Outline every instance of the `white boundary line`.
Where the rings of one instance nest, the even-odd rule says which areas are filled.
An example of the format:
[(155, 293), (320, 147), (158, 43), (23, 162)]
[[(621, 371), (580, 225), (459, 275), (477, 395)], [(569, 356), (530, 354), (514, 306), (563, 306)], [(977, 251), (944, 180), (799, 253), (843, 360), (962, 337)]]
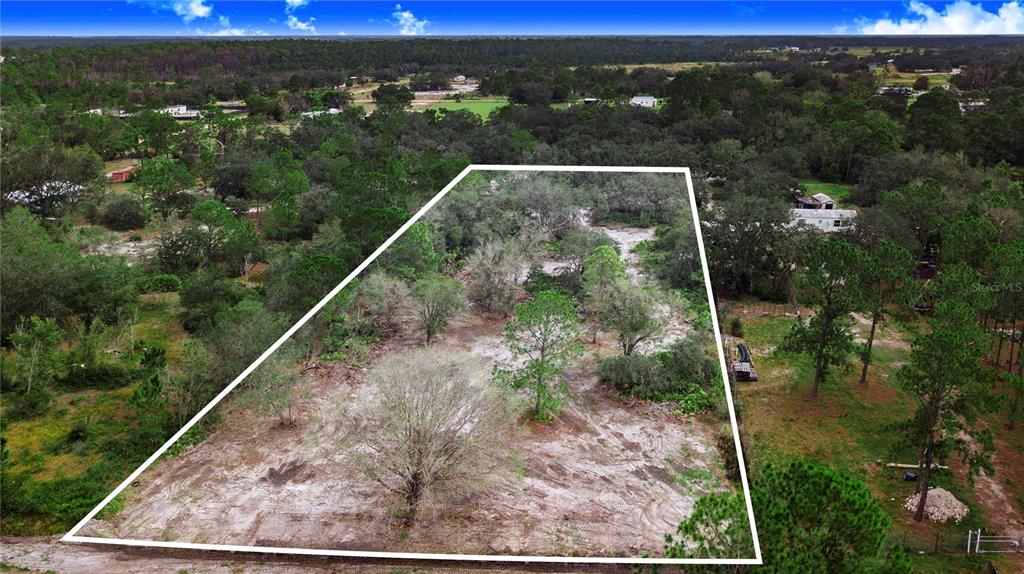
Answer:
[[(158, 449), (69, 531), (59, 541), (69, 542), (197, 550), (210, 550), (275, 554), (370, 558), (468, 561), (558, 563), (626, 564), (737, 564), (758, 565), (762, 563), (761, 553), (727, 369), (722, 338), (713, 296), (708, 265), (690, 170), (686, 167), (570, 166), (471, 164), (462, 171), (300, 319)], [(77, 532), (125, 489), (285, 342), (363, 271), (454, 187), (473, 171), (592, 172), (619, 173), (677, 173), (685, 176), (711, 317), (714, 330), (741, 476), (755, 552), (755, 558), (728, 559), (684, 558), (574, 557), (444, 554), (366, 551), (227, 545), (78, 536)]]

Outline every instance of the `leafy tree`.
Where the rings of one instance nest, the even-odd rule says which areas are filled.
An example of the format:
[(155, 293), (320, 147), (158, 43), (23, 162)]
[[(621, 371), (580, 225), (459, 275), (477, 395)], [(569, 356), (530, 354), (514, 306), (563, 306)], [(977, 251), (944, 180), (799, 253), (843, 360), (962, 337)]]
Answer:
[(862, 369), (859, 384), (866, 384), (872, 349), (877, 328), (887, 315), (887, 306), (894, 305), (905, 308), (913, 302), (914, 287), (912, 276), (914, 265), (913, 259), (907, 251), (886, 239), (868, 249), (858, 273), (857, 283), (861, 286), (857, 307), (871, 317), (871, 327), (861, 352)]
[(276, 151), (271, 158), (259, 162), (251, 168), (251, 174), (246, 182), (246, 186), (258, 200), (265, 202), (281, 197), (289, 197), (294, 198), (309, 190), (310, 184), (308, 177), (304, 173), (300, 162), (295, 159), (291, 151), (287, 148)]
[(480, 368), (472, 355), (448, 350), (422, 348), (387, 357), (370, 372), (369, 379), (377, 392), (354, 412), (344, 415), (345, 420), (354, 419), (358, 425), (353, 431), (363, 471), (368, 478), (403, 499), (405, 526), (414, 524), (424, 499), (454, 494), (463, 495), (486, 484), (489, 477), (498, 474), (508, 460), (504, 447), (517, 415), (515, 404), (497, 387), (473, 382)]
[[(626, 279), (626, 265), (612, 246), (603, 245), (596, 248), (584, 262), (582, 278), (584, 291), (587, 297), (587, 309), (596, 316), (599, 317), (613, 295), (618, 284)], [(596, 342), (597, 332), (595, 328), (593, 336)]]
[(465, 289), (460, 281), (436, 274), (423, 277), (412, 286), (412, 295), (417, 303), (417, 314), (428, 345), (433, 341), (436, 336), (445, 332), (449, 323), (454, 316), (465, 308)]
[(416, 222), (382, 254), (383, 265), (397, 276), (407, 281), (414, 280), (419, 276), (428, 273), (437, 271), (439, 257), (435, 250), (428, 227), (423, 222)]
[(702, 218), (707, 224), (705, 229), (710, 271), (716, 291), (738, 296), (750, 293), (774, 299), (785, 299), (788, 295), (792, 264), (799, 259), (795, 240), (799, 233), (791, 225), (791, 216), (788, 205), (776, 199), (741, 195), (720, 202), (716, 201), (716, 209)]
[(142, 198), (162, 213), (167, 213), (171, 210), (185, 206), (187, 199), (186, 192), (193, 188), (196, 183), (194, 176), (190, 173), (187, 167), (166, 156), (159, 156), (155, 158), (143, 160), (132, 184)]
[(1010, 388), (1011, 395), (1008, 401), (1006, 429), (1012, 431), (1015, 429), (1016, 425), (1024, 416), (1024, 410), (1022, 410), (1022, 399), (1024, 399), (1024, 376), (1007, 373), (1003, 375)]
[(214, 370), (213, 359), (199, 340), (188, 340), (184, 345), (180, 368), (171, 372), (162, 385), (162, 392), (169, 412), (174, 419), (177, 427), (184, 425), (194, 414), (214, 397), (217, 390), (212, 375)]
[(14, 350), (14, 370), (12, 380), (5, 380), (3, 385), (8, 392), (13, 391), (7, 405), (7, 414), (20, 418), (30, 418), (42, 414), (51, 402), (51, 388), (56, 376), (56, 371), (58, 364), (56, 357), (57, 346), (64, 335), (53, 318), (43, 319), (33, 316), (10, 335)]
[(989, 335), (977, 322), (977, 313), (991, 303), (990, 298), (977, 290), (978, 276), (968, 268), (959, 264), (946, 267), (932, 283), (929, 293), (934, 299), (935, 316), (929, 319), (931, 330), (915, 339), (910, 362), (897, 370), (896, 379), (901, 388), (918, 402), (913, 418), (905, 426), (907, 442), (920, 452), (917, 491), (920, 495), (915, 521), (923, 520), (934, 463), (944, 461), (954, 450), (959, 451), (968, 467), (971, 478), (983, 469), (993, 473), (990, 456), (994, 448), (990, 430), (976, 426), (977, 413), (988, 408), (991, 398), (991, 386), (981, 365), (981, 358), (989, 352)]
[(6, 212), (0, 224), (0, 242), (3, 252), (0, 262), (0, 290), (3, 294), (3, 304), (0, 308), (0, 333), (5, 339), (22, 320), (34, 315), (63, 319), (71, 314), (77, 314), (87, 321), (98, 316), (110, 321), (116, 319), (118, 309), (134, 300), (136, 296), (132, 282), (133, 271), (120, 260), (101, 256), (82, 257), (72, 246), (54, 241), (47, 233), (38, 219), (22, 206)]
[(16, 205), (25, 206), (33, 212), (45, 217), (57, 216), (80, 201), (97, 195), (103, 188), (103, 163), (99, 156), (86, 146), (67, 148), (43, 142), (36, 142), (30, 145), (21, 145), (4, 148), (4, 157), (0, 167), (0, 190), (3, 196), (0, 205), (5, 211)]
[(169, 153), (176, 142), (175, 134), (179, 131), (180, 127), (177, 120), (168, 114), (157, 112), (149, 109), (145, 109), (131, 117), (128, 121), (134, 132), (143, 140), (144, 144), (153, 155), (158, 156)]
[(691, 515), (678, 525), (675, 535), (666, 535), (665, 558), (748, 559), (754, 557), (754, 550), (752, 534), (745, 498), (742, 493), (716, 493), (703, 496), (696, 501)]
[(516, 362), (526, 360), (522, 366), (514, 369), (496, 368), (497, 379), (513, 387), (529, 389), (534, 396), (533, 417), (539, 420), (547, 420), (560, 409), (560, 401), (550, 385), (581, 351), (575, 340), (578, 334), (579, 317), (572, 301), (568, 296), (554, 291), (544, 291), (516, 306), (514, 319), (506, 324), (505, 338)]
[(563, 272), (568, 274), (577, 281), (581, 281), (585, 261), (599, 246), (614, 246), (614, 241), (602, 232), (588, 228), (575, 228), (567, 231), (558, 243), (556, 249), (558, 259), (564, 262)]
[(149, 216), (142, 201), (135, 197), (125, 194), (121, 194), (113, 197), (103, 203), (100, 209), (99, 218), (100, 223), (110, 229), (117, 231), (125, 231), (142, 228), (146, 225)]
[(412, 91), (407, 87), (397, 84), (383, 84), (371, 93), (372, 98), (380, 105), (384, 107), (401, 109), (408, 105), (414, 98)]
[(224, 277), (223, 272), (214, 268), (201, 268), (187, 277), (182, 283), (179, 292), (181, 305), (183, 309), (180, 319), (182, 326), (190, 332), (206, 331), (212, 328), (219, 314), (228, 310), (241, 301), (244, 295), (244, 290), (237, 282)]
[(751, 483), (752, 504), (757, 523), (763, 562), (757, 572), (848, 573), (877, 571), (908, 574), (912, 571), (901, 553), (887, 553), (883, 546), (892, 519), (878, 504), (865, 484), (847, 473), (808, 461), (794, 461), (780, 466), (766, 466)]
[(852, 336), (849, 332), (851, 311), (860, 299), (862, 290), (857, 273), (867, 265), (864, 252), (843, 238), (833, 237), (822, 238), (808, 256), (805, 270), (799, 278), (799, 287), (804, 291), (806, 300), (819, 306), (818, 310), (808, 322), (797, 320), (782, 347), (783, 351), (810, 353), (815, 357), (815, 372), (810, 395), (816, 398), (820, 385), (826, 377), (829, 367), (845, 364), (852, 347)]
[(929, 80), (928, 76), (920, 75), (915, 80), (912, 88), (916, 91), (927, 91), (929, 88)]
[(919, 145), (928, 151), (948, 151), (953, 152), (961, 150), (963, 146), (963, 127), (959, 104), (954, 95), (943, 89), (934, 89), (917, 98), (908, 111), (909, 115), (906, 127), (906, 141), (909, 146)]
[(622, 355), (631, 355), (641, 343), (657, 336), (662, 333), (670, 318), (671, 310), (662, 293), (657, 288), (634, 286), (625, 281), (620, 281), (605, 302), (599, 312), (600, 322), (604, 328), (616, 332)]

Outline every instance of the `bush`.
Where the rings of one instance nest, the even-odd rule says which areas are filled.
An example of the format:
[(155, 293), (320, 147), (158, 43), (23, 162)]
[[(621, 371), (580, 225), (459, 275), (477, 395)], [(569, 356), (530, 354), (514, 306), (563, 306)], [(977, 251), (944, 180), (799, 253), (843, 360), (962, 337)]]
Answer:
[(734, 337), (741, 338), (744, 336), (744, 330), (743, 323), (740, 317), (733, 317), (730, 322), (729, 329), (730, 334)]
[(602, 383), (611, 384), (623, 395), (647, 400), (678, 403), (675, 411), (681, 414), (696, 414), (711, 411), (725, 412), (724, 394), (717, 362), (706, 351), (698, 339), (691, 337), (678, 342), (670, 349), (654, 355), (633, 354), (606, 358), (599, 361), (598, 378)]
[(665, 387), (667, 382), (658, 360), (654, 357), (638, 354), (617, 356), (604, 359), (599, 362), (598, 377), (601, 382), (612, 384), (617, 390), (626, 395), (650, 398), (666, 391)]
[(537, 264), (532, 264), (529, 270), (524, 288), (527, 292), (533, 295), (545, 291), (558, 291), (570, 296), (574, 296), (580, 294), (582, 290), (580, 279), (578, 275), (568, 274), (552, 275), (545, 272), (541, 266)]
[(181, 289), (182, 283), (178, 276), (167, 274), (154, 274), (140, 277), (136, 282), (136, 287), (140, 293), (149, 293), (176, 292)]
[(121, 194), (113, 197), (102, 204), (99, 210), (99, 221), (103, 226), (116, 231), (126, 231), (144, 227), (148, 221), (149, 217), (144, 205), (141, 200), (131, 195)]

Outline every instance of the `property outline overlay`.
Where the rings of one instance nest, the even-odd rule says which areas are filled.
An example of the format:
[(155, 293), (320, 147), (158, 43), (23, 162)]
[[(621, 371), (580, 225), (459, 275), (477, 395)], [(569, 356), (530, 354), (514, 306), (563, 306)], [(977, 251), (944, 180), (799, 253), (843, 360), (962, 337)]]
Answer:
[[(724, 351), (724, 347), (711, 285), (709, 269), (690, 171), (689, 167), (567, 166), (483, 164), (471, 164), (462, 171), (303, 316), (216, 396), (61, 538), (61, 542), (90, 543), (127, 546), (294, 555), (362, 558), (502, 562), (615, 564), (689, 564), (762, 565), (761, 551), (757, 532)], [(704, 558), (571, 557), (503, 555), (440, 554), (374, 551), (362, 551), (212, 544), (80, 536), (75, 534), (157, 460), (178, 440), (314, 316), (452, 189), (473, 171), (590, 172), (619, 173), (670, 173), (683, 174), (685, 178), (717, 347), (731, 424), (754, 548), (755, 557), (722, 559)]]

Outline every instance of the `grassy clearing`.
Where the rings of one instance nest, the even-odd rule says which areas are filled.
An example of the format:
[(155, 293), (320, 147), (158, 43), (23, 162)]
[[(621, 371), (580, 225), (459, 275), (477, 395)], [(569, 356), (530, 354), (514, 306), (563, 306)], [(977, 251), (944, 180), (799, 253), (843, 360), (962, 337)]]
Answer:
[(684, 71), (707, 66), (734, 65), (739, 62), (709, 61), (693, 61), (689, 62), (678, 62), (642, 64), (610, 65), (604, 66), (612, 69), (625, 68), (627, 72), (631, 72), (636, 69), (645, 68), (658, 69), (662, 69), (671, 73), (676, 72)]
[(808, 194), (825, 193), (841, 204), (848, 204), (848, 199), (852, 191), (852, 186), (847, 184), (831, 183), (822, 182), (817, 180), (801, 180), (800, 183)]
[(486, 120), (493, 111), (508, 105), (508, 98), (494, 98), (492, 99), (469, 99), (461, 101), (449, 100), (443, 100), (426, 107), (425, 109), (447, 111), (452, 111), (467, 110)]
[[(901, 433), (892, 426), (906, 420), (913, 411), (914, 401), (893, 385), (893, 374), (911, 357), (908, 342), (914, 329), (892, 322), (884, 324), (874, 347), (868, 385), (859, 385), (859, 360), (852, 356), (850, 371), (834, 371), (822, 386), (818, 399), (808, 397), (814, 364), (810, 356), (776, 352), (795, 320), (792, 307), (778, 307), (768, 316), (738, 304), (733, 312), (743, 318), (746, 342), (751, 349), (760, 379), (757, 383), (740, 383), (737, 394), (747, 438), (747, 453), (755, 473), (758, 467), (792, 457), (806, 457), (821, 460), (862, 478), (894, 520), (891, 541), (904, 543), (912, 553), (918, 570), (930, 572), (969, 572), (989, 559), (979, 562), (962, 556), (918, 554), (931, 551), (938, 535), (941, 548), (947, 552), (959, 547), (967, 529), (986, 526), (985, 510), (976, 503), (972, 489), (958, 473), (937, 473), (935, 484), (947, 489), (972, 509), (960, 524), (916, 524), (901, 504), (913, 493), (914, 483), (902, 481), (902, 470), (879, 467), (873, 462), (877, 460), (913, 463), (917, 453), (900, 445)], [(854, 332), (859, 337), (865, 336), (868, 325), (858, 322)]]
[(181, 310), (178, 293), (153, 293), (140, 296), (137, 320), (134, 327), (134, 338), (152, 344), (160, 345), (166, 350), (168, 361), (173, 363), (181, 357), (188, 334), (176, 319)]

